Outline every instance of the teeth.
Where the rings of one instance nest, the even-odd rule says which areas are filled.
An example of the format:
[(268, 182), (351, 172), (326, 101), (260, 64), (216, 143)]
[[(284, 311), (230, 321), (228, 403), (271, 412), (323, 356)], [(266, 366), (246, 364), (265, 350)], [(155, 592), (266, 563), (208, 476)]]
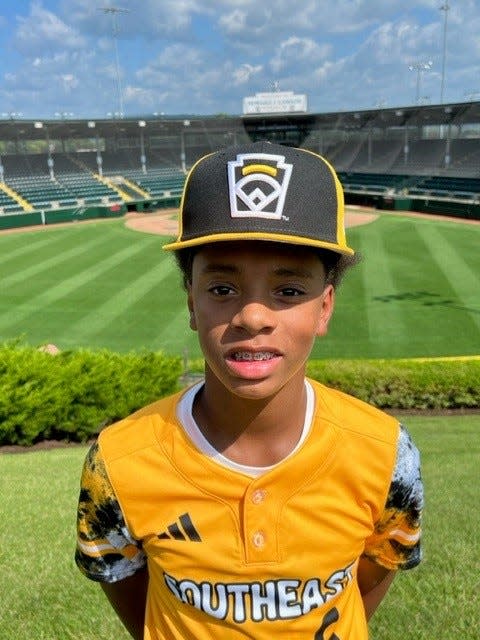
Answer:
[(254, 352), (256, 353), (248, 352), (237, 352), (233, 354), (233, 358), (237, 361), (256, 361), (269, 360), (275, 356), (270, 352)]

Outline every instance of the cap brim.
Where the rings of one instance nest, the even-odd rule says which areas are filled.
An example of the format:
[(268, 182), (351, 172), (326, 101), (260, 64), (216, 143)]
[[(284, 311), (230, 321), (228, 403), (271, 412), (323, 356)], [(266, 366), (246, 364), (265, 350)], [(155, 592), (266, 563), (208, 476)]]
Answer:
[(167, 251), (174, 251), (206, 244), (228, 241), (246, 241), (250, 240), (274, 242), (293, 244), (299, 246), (304, 246), (325, 249), (344, 255), (354, 255), (354, 250), (347, 246), (296, 235), (288, 235), (275, 233), (255, 232), (218, 233), (184, 240), (180, 240), (164, 245), (163, 249)]

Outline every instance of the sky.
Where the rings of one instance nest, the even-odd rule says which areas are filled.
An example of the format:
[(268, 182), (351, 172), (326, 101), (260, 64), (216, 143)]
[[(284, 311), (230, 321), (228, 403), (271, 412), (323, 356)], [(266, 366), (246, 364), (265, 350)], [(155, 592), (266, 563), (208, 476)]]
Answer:
[(95, 118), (163, 114), (240, 115), (244, 97), (271, 91), (290, 91), (307, 96), (309, 113), (319, 113), (449, 102), (480, 100), (480, 0), (425, 0), (421, 1), (351, 0), (276, 0), (272, 2), (246, 0), (114, 0), (3, 0), (0, 5), (0, 117), (47, 118)]

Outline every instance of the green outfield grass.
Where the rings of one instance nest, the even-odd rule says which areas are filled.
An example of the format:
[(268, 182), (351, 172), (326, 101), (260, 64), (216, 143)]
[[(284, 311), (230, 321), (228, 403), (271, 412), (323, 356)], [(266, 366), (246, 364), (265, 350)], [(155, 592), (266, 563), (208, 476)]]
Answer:
[[(16, 455), (0, 455), (0, 487), (1, 503), (0, 534), (1, 545), (0, 560), (0, 637), (4, 640), (32, 639), (37, 640), (127, 640), (127, 636), (111, 611), (98, 586), (82, 576), (74, 565), (75, 517), (80, 471), (86, 448), (82, 446)], [(403, 573), (397, 577), (384, 602), (372, 621), (372, 640), (478, 640), (478, 555), (476, 543), (480, 526), (478, 503), (478, 484), (480, 415), (452, 417), (412, 417), (404, 418), (421, 452), (426, 493), (426, 508), (424, 520), (424, 561), (417, 569)]]
[[(0, 341), (20, 337), (31, 344), (54, 343), (62, 349), (82, 347), (105, 347), (120, 351), (144, 349), (188, 354), (192, 358), (200, 355), (195, 335), (188, 328), (185, 298), (172, 256), (161, 251), (165, 238), (126, 229), (123, 220), (103, 222), (0, 236)], [(348, 230), (349, 242), (363, 254), (363, 262), (348, 275), (337, 296), (337, 307), (328, 336), (317, 343), (313, 357), (378, 358), (479, 354), (480, 337), (480, 305), (478, 277), (480, 270), (480, 226), (444, 221), (420, 219), (385, 213), (375, 222)]]

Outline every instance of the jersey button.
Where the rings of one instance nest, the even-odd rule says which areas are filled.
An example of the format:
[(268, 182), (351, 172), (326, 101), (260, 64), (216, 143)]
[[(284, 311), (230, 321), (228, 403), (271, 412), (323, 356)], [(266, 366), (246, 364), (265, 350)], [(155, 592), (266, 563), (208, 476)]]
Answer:
[(262, 548), (265, 544), (265, 536), (263, 532), (262, 531), (258, 531), (253, 534), (252, 539), (253, 545), (258, 548)]
[(253, 492), (251, 498), (253, 504), (260, 504), (265, 500), (266, 496), (266, 491), (262, 490), (263, 489), (258, 489)]

